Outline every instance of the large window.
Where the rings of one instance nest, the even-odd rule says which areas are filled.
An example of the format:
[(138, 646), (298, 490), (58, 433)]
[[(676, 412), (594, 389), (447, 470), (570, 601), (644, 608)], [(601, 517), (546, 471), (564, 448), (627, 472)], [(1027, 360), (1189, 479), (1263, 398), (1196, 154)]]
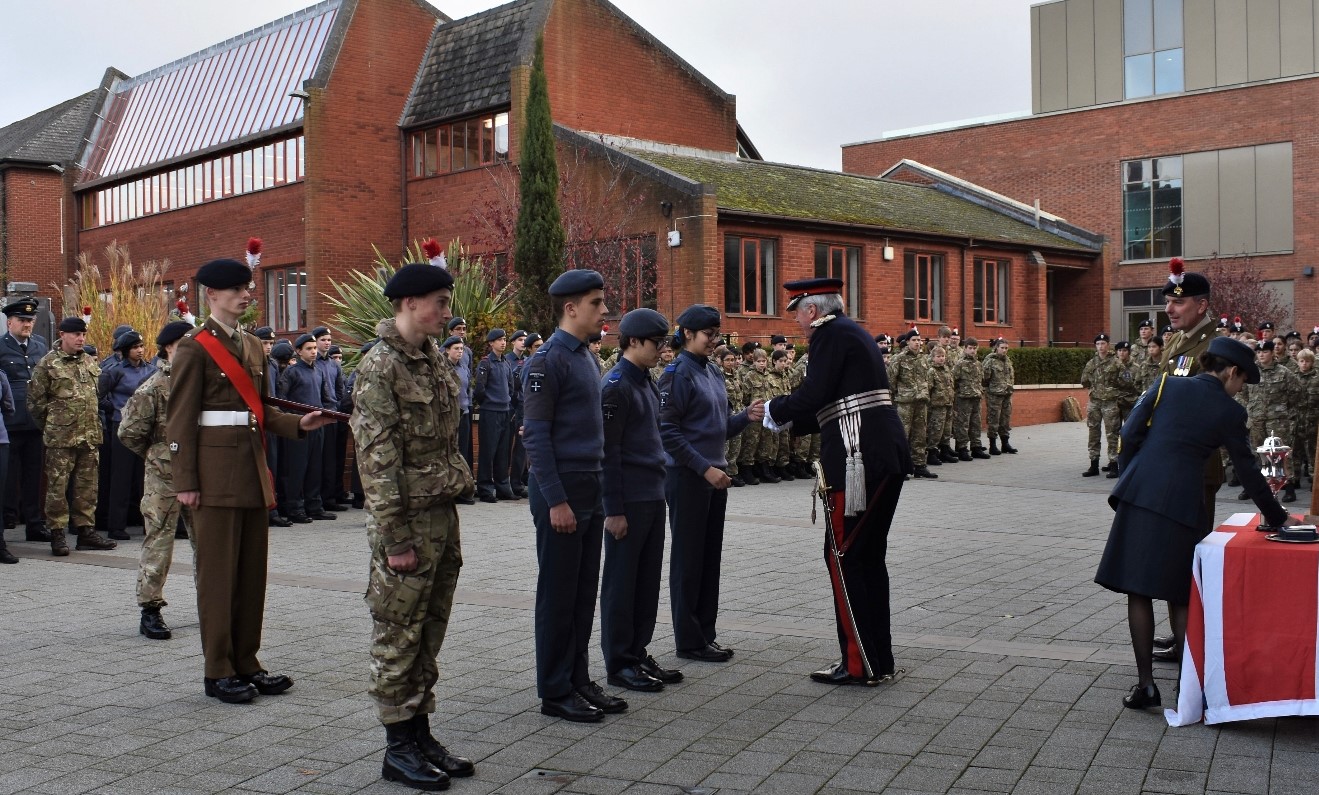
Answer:
[(943, 320), (942, 307), (943, 255), (907, 252), (904, 259), (904, 319), (908, 321), (929, 322), (939, 322)]
[(774, 310), (773, 298), (776, 290), (775, 267), (775, 240), (743, 237), (727, 234), (724, 241), (725, 311), (734, 314), (772, 314)]
[(82, 194), (83, 228), (93, 228), (301, 181), (305, 178), (304, 137), (299, 136), (216, 157), (161, 173), (143, 177)]
[(410, 137), (411, 160), (410, 175), (415, 178), (426, 177), (491, 165), (508, 159), (508, 113), (499, 113), (450, 123), (433, 128), (412, 133)]
[(1006, 324), (1010, 322), (1009, 307), (1010, 262), (1003, 260), (976, 259), (974, 263), (973, 318), (974, 323), (995, 324)]
[(1124, 0), (1124, 49), (1125, 95), (1127, 99), (1180, 92), (1184, 91), (1183, 45), (1183, 17), (1182, 0)]
[(859, 297), (860, 261), (861, 247), (822, 243), (815, 243), (815, 277), (820, 278), (828, 277), (842, 279), (845, 284), (845, 290), (847, 310), (855, 317), (860, 315)]
[(1123, 166), (1124, 260), (1163, 258), (1181, 255), (1183, 250), (1183, 236), (1182, 157), (1176, 156), (1125, 162)]
[(307, 324), (307, 273), (304, 266), (299, 265), (286, 268), (274, 269), (265, 271), (266, 319), (276, 332), (288, 332), (306, 328)]

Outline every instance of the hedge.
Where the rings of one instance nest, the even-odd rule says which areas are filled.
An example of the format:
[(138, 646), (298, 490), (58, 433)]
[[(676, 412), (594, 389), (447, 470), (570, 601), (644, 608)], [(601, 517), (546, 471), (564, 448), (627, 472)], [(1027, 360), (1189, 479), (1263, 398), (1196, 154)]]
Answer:
[(1092, 348), (1066, 348), (1040, 347), (1038, 348), (1009, 348), (1008, 354), (1013, 363), (1016, 385), (1052, 384), (1078, 384), (1086, 362), (1095, 355)]

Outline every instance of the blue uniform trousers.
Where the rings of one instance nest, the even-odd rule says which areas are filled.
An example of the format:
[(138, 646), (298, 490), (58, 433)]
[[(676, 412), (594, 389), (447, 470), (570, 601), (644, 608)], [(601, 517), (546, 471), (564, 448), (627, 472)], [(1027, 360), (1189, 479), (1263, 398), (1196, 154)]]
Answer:
[(665, 535), (666, 506), (663, 500), (625, 502), (624, 511), (628, 524), (627, 534), (620, 540), (605, 532), (604, 559), (600, 596), (601, 622), (601, 642), (607, 672), (612, 674), (624, 668), (636, 665), (648, 656), (647, 647), (653, 636), (658, 608)]
[(479, 454), (477, 478), (477, 489), (480, 494), (493, 496), (496, 492), (511, 493), (509, 466), (511, 446), (510, 435), (510, 412), (483, 409), (480, 414), (479, 433)]
[(10, 456), (14, 464), (9, 470), (6, 486), (5, 514), (27, 525), (30, 531), (44, 526), (43, 504), (40, 498), (40, 483), (43, 470), (44, 448), (41, 430), (10, 430)]
[(728, 490), (716, 489), (701, 476), (686, 468), (667, 467), (665, 489), (672, 541), (669, 584), (675, 643), (677, 650), (699, 649), (716, 640), (715, 626), (718, 608), (720, 569)]

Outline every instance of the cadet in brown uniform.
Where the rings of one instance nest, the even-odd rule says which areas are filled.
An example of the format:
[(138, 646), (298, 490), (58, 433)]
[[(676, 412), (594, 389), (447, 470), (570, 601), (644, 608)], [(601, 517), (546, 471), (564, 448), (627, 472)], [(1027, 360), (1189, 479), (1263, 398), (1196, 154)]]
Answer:
[(267, 674), (256, 657), (261, 639), (267, 569), (269, 507), (275, 498), (263, 447), (262, 421), (252, 411), (263, 411), (265, 429), (289, 439), (332, 422), (318, 411), (300, 417), (246, 402), (237, 386), (198, 339), (207, 334), (219, 342), (220, 357), (245, 373), (257, 401), (268, 393), (267, 364), (259, 339), (238, 329), (238, 318), (251, 302), (251, 269), (236, 260), (221, 259), (208, 262), (195, 275), (204, 290), (211, 314), (204, 324), (181, 339), (172, 364), (172, 389), (167, 410), (167, 431), (177, 499), (193, 512), (196, 550), (195, 571), (200, 629), (205, 665), (205, 693), (230, 703), (248, 702), (258, 694), (271, 695), (286, 691), (293, 683), (287, 676)]

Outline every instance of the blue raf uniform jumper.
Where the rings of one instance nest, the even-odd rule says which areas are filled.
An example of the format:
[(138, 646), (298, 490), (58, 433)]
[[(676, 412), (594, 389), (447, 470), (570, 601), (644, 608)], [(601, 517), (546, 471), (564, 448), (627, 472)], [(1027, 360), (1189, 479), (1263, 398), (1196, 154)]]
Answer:
[[(281, 438), (279, 495), (282, 502), (279, 507), (282, 514), (297, 521), (310, 514), (323, 513), (321, 459), (323, 455), (323, 437), (318, 433), (309, 431), (304, 439)], [(330, 393), (319, 368), (296, 357), (280, 376), (278, 382), (280, 398), (314, 406), (324, 407), (330, 400)]]
[(477, 492), (485, 501), (492, 501), (496, 496), (511, 500), (514, 496), (510, 479), (510, 459), (513, 429), (511, 425), (514, 391), (511, 362), (492, 351), (480, 360), (475, 377), (474, 398), (481, 408), (478, 428), (479, 452), (477, 471)]
[(158, 368), (146, 360), (133, 366), (128, 359), (123, 359), (118, 366), (102, 371), (98, 381), (98, 391), (106, 421), (105, 444), (109, 455), (106, 527), (110, 532), (123, 533), (127, 527), (130, 509), (139, 505), (143, 495), (145, 464), (144, 460), (126, 448), (119, 439), (118, 434), (122, 410), (129, 398)]
[(42, 477), (44, 450), (41, 430), (32, 419), (27, 409), (27, 392), (32, 370), (50, 349), (41, 337), (32, 336), (25, 342), (21, 342), (11, 334), (5, 334), (0, 340), (0, 365), (9, 380), (15, 405), (13, 416), (5, 416), (4, 424), (9, 434), (11, 464), (7, 481), (0, 484), (7, 494), (17, 494), (19, 506), (6, 505), (4, 512), (25, 523), (29, 541), (44, 527), (43, 505), (39, 497), (40, 481)]

